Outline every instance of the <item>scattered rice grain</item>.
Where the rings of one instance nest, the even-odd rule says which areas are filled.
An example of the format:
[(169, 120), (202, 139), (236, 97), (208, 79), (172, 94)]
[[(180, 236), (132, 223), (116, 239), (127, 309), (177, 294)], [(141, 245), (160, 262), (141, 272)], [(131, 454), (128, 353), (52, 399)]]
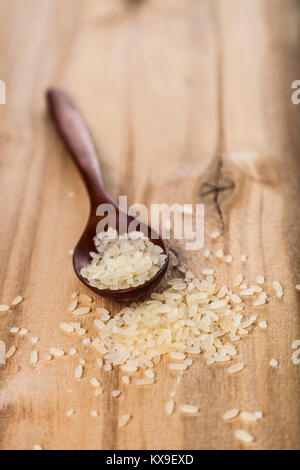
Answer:
[(70, 311), (74, 311), (76, 308), (78, 304), (78, 300), (76, 299), (72, 301), (71, 302), (69, 305), (68, 310)]
[(24, 300), (22, 296), (18, 295), (20, 296), (17, 296), (13, 299), (12, 304), (13, 306), (14, 304), (14, 306), (19, 304)]
[(299, 365), (300, 363), (300, 348), (299, 348), (294, 351), (293, 352), (291, 358), (292, 363), (295, 365)]
[(263, 415), (264, 414), (260, 411), (256, 411), (253, 413), (256, 419), (257, 420), (258, 420), (262, 419)]
[(0, 307), (0, 312), (8, 311), (10, 307), (9, 306), (5, 304), (1, 304)]
[(60, 324), (60, 329), (65, 332), (70, 333), (72, 333), (74, 330), (73, 325), (72, 327), (69, 323), (63, 322), (61, 323)]
[(186, 404), (184, 404), (180, 406), (180, 410), (182, 413), (189, 414), (197, 414), (199, 411), (199, 407), (197, 406)]
[(82, 315), (86, 314), (90, 312), (90, 307), (82, 307), (78, 308), (74, 310), (73, 309), (73, 314), (76, 315)]
[(76, 377), (74, 378), (81, 378), (83, 373), (83, 367), (80, 365), (76, 367), (74, 376)]
[(244, 363), (242, 362), (238, 362), (238, 363), (231, 365), (227, 370), (227, 371), (229, 374), (233, 374), (241, 371), (244, 367)]
[(170, 363), (169, 365), (169, 369), (179, 371), (183, 371), (187, 369), (187, 365), (184, 363)]
[(296, 348), (300, 347), (300, 339), (296, 340), (294, 340), (291, 345), (292, 350), (293, 349), (298, 349)]
[(135, 383), (136, 383), (136, 385), (144, 386), (151, 385), (154, 383), (154, 379), (144, 378), (140, 378), (142, 379), (137, 379)]
[(133, 416), (129, 414), (125, 414), (121, 416), (118, 423), (118, 427), (121, 428), (127, 425), (132, 417)]
[(33, 450), (43, 450), (41, 446), (39, 444), (35, 444), (33, 448)]
[(242, 442), (246, 443), (250, 443), (254, 441), (254, 437), (251, 434), (244, 430), (236, 430), (234, 434), (235, 438)]
[(244, 411), (240, 413), (240, 417), (243, 421), (250, 422), (256, 422), (257, 420), (257, 419), (253, 412), (252, 414), (251, 412)]
[(50, 354), (57, 357), (62, 357), (64, 355), (64, 351), (60, 349), (56, 348), (50, 348), (49, 351)]
[(214, 241), (218, 239), (220, 236), (221, 235), (219, 231), (213, 231), (210, 235), (212, 240)]
[(31, 363), (37, 363), (38, 361), (38, 352), (35, 350), (34, 349), (31, 353), (30, 360), (31, 358)]
[(15, 353), (17, 349), (15, 346), (12, 346), (6, 353), (5, 357), (7, 358), (5, 359), (11, 358)]
[(232, 409), (228, 411), (223, 414), (223, 419), (226, 420), (230, 420), (236, 417), (239, 413), (239, 409), (235, 408), (233, 409)]
[(175, 404), (174, 400), (170, 400), (168, 401), (167, 401), (165, 406), (165, 410), (168, 415), (171, 415), (173, 413)]
[(4, 341), (0, 340), (0, 365), (5, 365), (6, 361), (6, 345)]
[(20, 335), (23, 336), (27, 334), (28, 332), (29, 331), (25, 328), (21, 328), (21, 330), (19, 332)]
[(99, 382), (96, 378), (92, 378), (90, 381), (90, 384), (94, 387), (98, 387), (96, 388), (100, 387), (100, 383)]
[(18, 327), (12, 327), (10, 330), (10, 332), (15, 334), (18, 333), (19, 329)]

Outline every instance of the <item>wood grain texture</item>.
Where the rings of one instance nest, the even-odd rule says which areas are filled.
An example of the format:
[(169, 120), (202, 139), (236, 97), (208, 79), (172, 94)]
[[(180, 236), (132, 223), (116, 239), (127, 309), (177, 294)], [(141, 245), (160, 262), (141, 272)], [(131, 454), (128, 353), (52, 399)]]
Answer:
[[(46, 449), (243, 449), (232, 433), (241, 426), (241, 422), (224, 423), (220, 416), (232, 407), (253, 411), (262, 410), (265, 416), (258, 424), (243, 426), (256, 436), (250, 449), (300, 449), (299, 368), (291, 364), (291, 341), (300, 337), (299, 300), (295, 288), (300, 279), (300, 258), (299, 245), (300, 107), (291, 103), (291, 82), (300, 78), (299, 46), (300, 32), (300, 3), (295, 0), (147, 0), (140, 2), (113, 0), (10, 0), (0, 0), (0, 77), (7, 85), (7, 105), (0, 105), (0, 303), (8, 303), (18, 294), (24, 295), (25, 301), (0, 317), (0, 338), (9, 346), (16, 344), (17, 352), (0, 370), (0, 449), (31, 449), (36, 442)], [(207, 367), (201, 356), (182, 377), (176, 392), (175, 401), (199, 404), (201, 411), (197, 417), (166, 416), (162, 409), (174, 388), (178, 376), (168, 371), (165, 360), (157, 367), (157, 383), (147, 390), (124, 386), (118, 369), (109, 374), (97, 369), (95, 354), (79, 342), (77, 356), (45, 361), (48, 348), (54, 346), (68, 350), (76, 341), (60, 333), (59, 322), (72, 318), (67, 312), (70, 294), (75, 291), (88, 293), (75, 277), (68, 252), (76, 243), (88, 216), (87, 194), (72, 162), (59, 140), (45, 112), (44, 91), (50, 85), (59, 85), (67, 89), (83, 112), (99, 149), (107, 187), (114, 197), (126, 193), (131, 202), (206, 202), (205, 234), (217, 228), (225, 231), (217, 245), (234, 256), (232, 267), (218, 265), (219, 284), (229, 283), (240, 270), (252, 282), (258, 274), (265, 275), (269, 293), (273, 279), (281, 280), (286, 290), (283, 299), (272, 300), (258, 315), (269, 323), (266, 332), (256, 328), (239, 346), (239, 356), (248, 365), (240, 375), (228, 378), (225, 365)], [(178, 242), (172, 246), (197, 275), (204, 265), (203, 252), (187, 253)], [(83, 379), (78, 384), (72, 376), (79, 356), (88, 361)], [(89, 385), (89, 379), (96, 375), (103, 385), (104, 394), (96, 399)], [(117, 418), (128, 411), (134, 416), (127, 428), (117, 429)], [(27, 327), (29, 335), (23, 338), (8, 333), (12, 326)], [(96, 298), (93, 304), (118, 311), (118, 304)], [(30, 364), (30, 350), (39, 350), (40, 359), (37, 365)], [(258, 153), (243, 159), (231, 153), (248, 150)], [(93, 314), (82, 320), (93, 336)], [(120, 387), (123, 393), (118, 399), (111, 399), (110, 391)], [(280, 362), (276, 370), (267, 364), (272, 356)], [(35, 348), (29, 340), (32, 335), (41, 339)], [(244, 266), (239, 261), (243, 252), (250, 258)], [(92, 409), (100, 410), (98, 419), (89, 416)], [(77, 411), (73, 417), (65, 417), (70, 407)], [(217, 188), (207, 196), (207, 184)], [(211, 246), (206, 236), (205, 247)]]

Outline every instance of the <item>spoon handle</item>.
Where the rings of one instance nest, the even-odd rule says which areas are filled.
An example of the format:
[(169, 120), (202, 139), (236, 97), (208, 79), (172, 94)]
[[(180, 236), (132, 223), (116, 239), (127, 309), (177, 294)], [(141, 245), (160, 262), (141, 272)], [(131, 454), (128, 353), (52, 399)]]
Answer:
[(90, 196), (92, 208), (96, 207), (101, 203), (110, 203), (116, 205), (106, 191), (104, 184), (98, 156), (90, 133), (82, 117), (67, 93), (63, 90), (58, 88), (49, 88), (46, 95), (49, 110), (59, 133), (66, 146), (70, 152), (82, 176)]

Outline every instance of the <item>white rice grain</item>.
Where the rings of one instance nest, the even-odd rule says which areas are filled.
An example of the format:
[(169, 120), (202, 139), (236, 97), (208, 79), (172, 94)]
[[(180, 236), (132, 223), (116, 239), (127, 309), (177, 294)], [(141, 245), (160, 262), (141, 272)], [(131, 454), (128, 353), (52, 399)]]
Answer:
[(31, 353), (30, 360), (31, 358), (31, 363), (35, 364), (36, 363), (38, 362), (38, 352), (35, 350), (34, 349)]
[(291, 358), (292, 363), (295, 365), (299, 365), (300, 363), (300, 348), (299, 348), (294, 351), (293, 352)]
[(98, 387), (96, 388), (100, 387), (100, 385), (99, 381), (95, 378), (94, 377), (90, 380), (90, 384), (94, 387)]
[(118, 427), (120, 428), (124, 427), (128, 424), (132, 417), (132, 415), (130, 414), (125, 414), (121, 416), (118, 422)]
[(83, 367), (80, 365), (76, 367), (74, 376), (76, 377), (74, 378), (81, 378), (83, 373)]
[(180, 411), (185, 414), (197, 414), (199, 411), (199, 407), (197, 406), (186, 404), (184, 404), (180, 406)]
[(233, 409), (232, 409), (228, 411), (223, 414), (223, 418), (226, 422), (226, 420), (230, 420), (238, 416), (239, 412), (239, 409), (235, 408)]
[(9, 306), (5, 304), (1, 304), (0, 307), (0, 312), (8, 311), (10, 307)]
[(0, 340), (0, 365), (5, 365), (6, 361), (6, 345), (4, 341)]
[(257, 420), (256, 416), (252, 413), (247, 411), (244, 411), (240, 413), (240, 417), (243, 421), (250, 422), (256, 422)]
[(242, 362), (238, 362), (238, 363), (231, 365), (227, 370), (228, 374), (233, 374), (241, 371), (244, 367), (244, 363)]
[(243, 276), (242, 274), (238, 274), (238, 276), (237, 274), (233, 281), (233, 287), (237, 287), (241, 285), (239, 284), (241, 284), (243, 280)]
[(74, 311), (76, 308), (78, 304), (78, 300), (76, 299), (72, 301), (69, 305), (68, 310), (70, 311)]
[(152, 385), (154, 383), (154, 379), (144, 378), (140, 378), (142, 379), (137, 379), (135, 383), (137, 383), (135, 384), (141, 386), (145, 386)]
[(60, 329), (65, 332), (70, 333), (71, 333), (75, 330), (74, 329), (69, 323), (63, 322), (61, 323), (60, 324)]
[(19, 304), (24, 300), (22, 296), (18, 295), (20, 296), (16, 296), (12, 301), (12, 305), (14, 305), (14, 306)]
[(39, 444), (35, 444), (33, 448), (33, 450), (43, 450), (41, 446)]
[(179, 371), (183, 371), (187, 369), (187, 365), (184, 363), (170, 363), (169, 365), (169, 369)]
[(15, 353), (17, 349), (15, 346), (12, 346), (6, 353), (5, 357), (7, 358), (5, 359), (8, 359), (12, 357)]
[(23, 336), (27, 334), (28, 332), (29, 331), (25, 328), (21, 328), (19, 332), (20, 335)]
[(63, 350), (56, 348), (50, 348), (49, 351), (50, 354), (57, 357), (61, 357), (65, 354)]
[(155, 374), (151, 369), (147, 369), (145, 372), (145, 377), (150, 378), (148, 379), (153, 379), (155, 378)]
[(93, 300), (89, 295), (85, 294), (81, 294), (80, 296), (80, 300), (83, 302), (85, 302), (89, 303), (93, 302)]
[(296, 348), (300, 347), (300, 339), (296, 340), (294, 340), (291, 345), (292, 350), (293, 349), (298, 349)]
[(254, 437), (251, 434), (244, 430), (236, 430), (234, 434), (235, 438), (240, 441), (246, 443), (250, 443), (254, 441)]
[(219, 231), (213, 231), (210, 235), (212, 240), (214, 241), (218, 239), (220, 236), (221, 235)]
[(171, 415), (173, 413), (175, 404), (174, 400), (170, 400), (168, 401), (167, 401), (165, 406), (165, 410), (168, 415)]
[(89, 308), (91, 307), (81, 307), (79, 308), (78, 308), (74, 310), (73, 309), (73, 314), (76, 315), (83, 315), (89, 313), (91, 309)]
[(19, 328), (17, 327), (12, 327), (10, 330), (11, 333), (15, 334), (19, 332)]

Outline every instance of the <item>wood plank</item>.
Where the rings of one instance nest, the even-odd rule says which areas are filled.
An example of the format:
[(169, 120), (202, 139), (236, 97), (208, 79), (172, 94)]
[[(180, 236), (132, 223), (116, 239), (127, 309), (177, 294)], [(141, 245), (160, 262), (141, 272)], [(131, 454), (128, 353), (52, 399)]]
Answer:
[[(0, 370), (0, 449), (31, 449), (36, 442), (48, 449), (243, 449), (232, 435), (242, 425), (239, 420), (224, 424), (221, 415), (232, 407), (251, 411), (262, 410), (265, 416), (258, 424), (245, 426), (256, 438), (250, 449), (299, 449), (299, 368), (291, 364), (291, 341), (300, 337), (299, 302), (295, 287), (299, 280), (299, 192), (300, 108), (290, 103), (291, 82), (299, 77), (299, 10), (294, 0), (229, 0), (213, 1), (149, 0), (136, 6), (121, 0), (26, 0), (12, 0), (0, 4), (0, 78), (7, 83), (7, 105), (0, 105), (0, 212), (0, 303), (9, 303), (18, 293), (26, 298), (23, 303), (0, 316), (0, 337), (8, 346), (17, 345), (17, 352)], [(100, 151), (105, 180), (112, 195), (127, 194), (130, 203), (205, 203), (205, 248), (210, 247), (209, 234), (213, 229), (222, 229), (223, 235), (214, 248), (222, 248), (234, 257), (233, 265), (216, 264), (219, 284), (230, 284), (236, 273), (243, 272), (250, 283), (262, 273), (267, 281), (267, 291), (271, 292), (273, 279), (281, 280), (285, 289), (285, 297), (271, 301), (258, 315), (269, 323), (266, 332), (257, 328), (240, 343), (238, 356), (248, 365), (240, 375), (228, 378), (227, 364), (207, 366), (201, 356), (182, 377), (168, 371), (166, 359), (157, 368), (157, 384), (146, 390), (122, 384), (120, 371), (104, 372), (97, 368), (95, 354), (88, 347), (76, 342), (79, 354), (48, 361), (44, 360), (50, 346), (56, 346), (68, 351), (76, 341), (59, 331), (59, 322), (73, 317), (66, 312), (72, 291), (88, 293), (75, 277), (68, 252), (77, 241), (88, 215), (88, 200), (83, 184), (46, 115), (43, 93), (49, 84), (60, 84), (71, 93), (85, 116)], [(199, 404), (201, 413), (197, 417), (166, 416), (162, 408), (176, 386), (176, 404), (187, 402)], [(204, 264), (203, 251), (186, 252), (182, 241), (170, 244), (195, 274), (200, 275)], [(72, 374), (80, 356), (87, 361), (84, 378), (77, 383)], [(103, 396), (95, 397), (88, 382), (92, 376), (98, 377), (104, 389)], [(94, 296), (94, 306), (104, 306), (114, 312), (121, 308), (118, 304)], [(118, 417), (128, 411), (134, 416), (128, 427), (118, 430)], [(12, 326), (25, 327), (30, 333), (23, 338), (8, 332)], [(204, 196), (206, 183), (229, 189)], [(81, 321), (93, 336), (94, 313)], [(37, 365), (30, 364), (30, 351), (38, 349), (40, 359)], [(121, 387), (122, 395), (116, 399), (111, 398), (110, 391)], [(280, 362), (275, 370), (267, 364), (272, 356)], [(41, 338), (36, 347), (29, 341), (32, 335)], [(243, 252), (249, 256), (246, 265), (239, 262)], [(66, 417), (66, 411), (72, 408), (77, 411), (73, 417)], [(99, 418), (89, 416), (92, 409), (99, 410)]]

